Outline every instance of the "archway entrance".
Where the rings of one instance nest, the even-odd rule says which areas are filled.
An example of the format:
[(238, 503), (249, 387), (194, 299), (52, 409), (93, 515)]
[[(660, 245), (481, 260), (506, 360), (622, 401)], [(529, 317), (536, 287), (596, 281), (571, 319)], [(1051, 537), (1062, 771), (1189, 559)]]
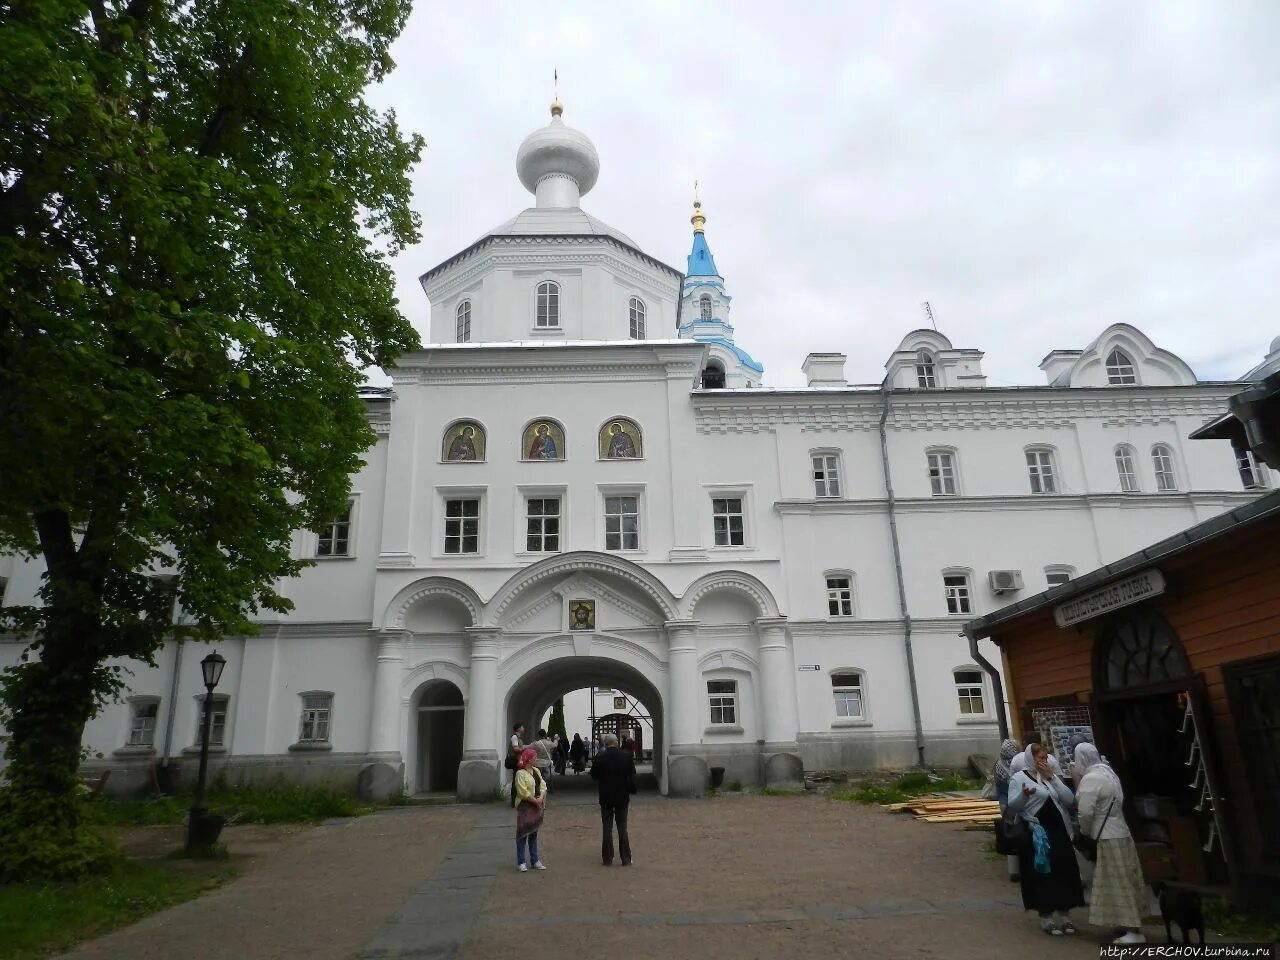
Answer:
[(664, 715), (662, 698), (656, 686), (635, 668), (621, 662), (602, 657), (570, 655), (551, 660), (531, 669), (511, 688), (506, 701), (506, 731), (521, 721), (531, 732), (550, 706), (561, 696), (584, 687), (608, 688), (643, 704), (648, 708), (652, 723), (652, 742), (645, 744), (646, 749), (652, 749), (654, 771), (661, 789), (665, 789), (661, 782), (665, 766)]
[(464, 707), (462, 693), (453, 683), (443, 680), (433, 680), (423, 687), (418, 698), (416, 735), (417, 739), (416, 759), (417, 763), (416, 792), (439, 792), (454, 791), (457, 786), (458, 767), (463, 753)]

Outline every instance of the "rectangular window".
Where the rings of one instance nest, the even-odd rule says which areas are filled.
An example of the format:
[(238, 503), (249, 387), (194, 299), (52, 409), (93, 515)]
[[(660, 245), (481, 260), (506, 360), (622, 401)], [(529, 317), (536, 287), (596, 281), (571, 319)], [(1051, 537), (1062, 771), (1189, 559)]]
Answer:
[(928, 466), (932, 496), (948, 496), (957, 494), (957, 490), (954, 460), (952, 454), (945, 452), (934, 452), (928, 454)]
[(444, 553), (449, 554), (478, 554), (479, 533), (480, 501), (476, 497), (463, 499), (448, 499), (445, 503), (445, 522)]
[(954, 675), (961, 716), (983, 716), (986, 712), (984, 706), (982, 676), (980, 671), (956, 671)]
[(351, 523), (352, 504), (349, 502), (344, 513), (334, 518), (320, 534), (317, 546), (317, 555), (323, 557), (336, 557), (349, 556), (349, 539)]
[(713, 498), (713, 522), (715, 546), (740, 546), (744, 544), (744, 529), (743, 502), (741, 498)]
[(822, 454), (812, 456), (813, 477), (815, 488), (815, 496), (821, 498), (835, 498), (841, 496), (838, 456), (830, 454)]
[(637, 496), (610, 496), (605, 498), (605, 550), (639, 550), (639, 523), (638, 500)]
[(527, 527), (526, 534), (526, 550), (530, 552), (559, 552), (560, 546), (561, 500), (556, 498), (529, 498), (526, 502)]
[(829, 615), (833, 617), (853, 617), (853, 607), (851, 578), (846, 576), (826, 577), (827, 597), (828, 601)]
[(834, 704), (837, 718), (844, 719), (863, 719), (863, 697), (861, 679), (861, 675), (856, 673), (834, 674), (832, 680)]
[(1057, 488), (1051, 452), (1047, 450), (1031, 450), (1026, 452), (1026, 461), (1030, 480), (1031, 492), (1035, 494), (1052, 494), (1057, 492)]
[(1055, 587), (1069, 582), (1072, 577), (1070, 572), (1065, 570), (1047, 570), (1045, 574), (1046, 578), (1046, 582), (1049, 587)]
[(133, 746), (154, 746), (154, 739), (158, 713), (159, 701), (155, 700), (137, 701), (132, 704), (131, 725), (128, 745)]
[(309, 694), (304, 696), (299, 740), (303, 742), (328, 742), (330, 737), (330, 721), (332, 701), (332, 694)]
[(972, 613), (969, 579), (967, 575), (961, 574), (949, 574), (944, 576), (944, 583), (948, 614), (968, 614)]
[[(225, 734), (229, 695), (214, 694), (212, 705), (209, 746), (214, 747), (225, 747)], [(197, 720), (195, 740), (195, 746), (199, 747), (203, 728), (205, 695), (199, 695), (197, 699)]]
[(736, 724), (736, 680), (714, 680), (707, 683), (710, 707), (711, 724)]
[(1267, 485), (1264, 469), (1257, 461), (1252, 451), (1246, 450), (1235, 451), (1237, 469), (1244, 489), (1249, 490), (1265, 489)]

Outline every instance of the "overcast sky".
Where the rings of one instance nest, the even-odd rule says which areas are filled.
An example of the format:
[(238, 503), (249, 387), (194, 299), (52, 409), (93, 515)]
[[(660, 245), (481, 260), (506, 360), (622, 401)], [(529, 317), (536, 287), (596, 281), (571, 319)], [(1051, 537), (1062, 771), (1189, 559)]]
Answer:
[(600, 179), (582, 207), (633, 238), (644, 251), (682, 270), (689, 247), (692, 182), (701, 179), (709, 242), (733, 300), (736, 341), (766, 365), (766, 386), (802, 386), (801, 362), (809, 351), (847, 352), (850, 381), (879, 382), (887, 356), (909, 330), (925, 325), (920, 302), (930, 300), (939, 329), (958, 347), (985, 350), (984, 368), (992, 385), (1044, 382), (1037, 363), (1052, 348), (1084, 348), (1109, 322), (1128, 321), (1189, 362), (1201, 379), (1233, 379), (1257, 363), (1280, 330), (1275, 308), (1280, 265), (1280, 2), (932, 2), (554, 2), (419, 2), (394, 52), (399, 69), (370, 96), (430, 141), (414, 181), (424, 240), (396, 261), (402, 308), (426, 338), (428, 307), (416, 277), (533, 202), (514, 174), (515, 151), (526, 134), (547, 122), (553, 68), (558, 68), (566, 122), (592, 138), (602, 159)]

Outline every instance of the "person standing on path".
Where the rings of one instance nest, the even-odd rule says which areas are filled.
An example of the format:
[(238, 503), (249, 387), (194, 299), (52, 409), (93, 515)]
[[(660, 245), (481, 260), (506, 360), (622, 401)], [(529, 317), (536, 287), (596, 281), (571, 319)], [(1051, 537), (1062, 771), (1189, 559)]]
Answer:
[[(538, 834), (543, 821), (546, 796), (541, 776), (536, 766), (537, 752), (531, 748), (527, 748), (521, 753), (512, 785), (512, 801), (516, 811), (516, 841), (517, 867), (520, 872), (527, 872), (530, 864), (537, 870), (547, 869), (540, 859), (538, 844)], [(526, 863), (525, 850), (527, 844), (529, 863)]]
[(552, 774), (554, 761), (553, 757), (555, 746), (553, 742), (549, 737), (545, 729), (538, 729), (537, 738), (531, 746), (537, 753), (537, 766), (549, 791), (551, 787)]
[(608, 733), (604, 738), (605, 750), (596, 757), (590, 774), (597, 782), (602, 821), (602, 863), (607, 866), (612, 865), (614, 858), (613, 829), (616, 820), (618, 835), (618, 849), (623, 867), (631, 865), (632, 857), (628, 831), (628, 817), (630, 796), (636, 792), (634, 759), (630, 753), (619, 748), (616, 736)]
[(581, 773), (585, 768), (585, 763), (587, 750), (586, 746), (579, 733), (575, 733), (569, 753), (571, 763), (575, 774)]
[(513, 727), (513, 732), (509, 742), (509, 752), (518, 757), (525, 747), (523, 740), (525, 732), (525, 728), (523, 723), (516, 723)]
[(1090, 901), (1089, 923), (1101, 927), (1123, 928), (1126, 932), (1113, 942), (1119, 944), (1138, 944), (1147, 942), (1141, 932), (1141, 920), (1146, 899), (1146, 887), (1135, 845), (1123, 815), (1123, 790), (1118, 776), (1091, 742), (1081, 742), (1074, 752), (1080, 832), (1097, 840), (1096, 864)]

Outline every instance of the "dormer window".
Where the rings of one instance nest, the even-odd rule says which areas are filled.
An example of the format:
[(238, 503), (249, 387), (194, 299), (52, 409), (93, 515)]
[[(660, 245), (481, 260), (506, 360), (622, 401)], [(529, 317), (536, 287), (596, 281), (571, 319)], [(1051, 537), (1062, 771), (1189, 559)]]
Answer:
[(537, 288), (536, 323), (537, 328), (556, 328), (560, 326), (560, 312), (559, 307), (560, 289), (559, 284), (552, 281), (542, 281)]
[(456, 327), (456, 342), (461, 343), (469, 342), (471, 338), (471, 304), (469, 300), (464, 300), (458, 305), (455, 313)]
[(704, 294), (700, 297), (699, 303), (700, 313), (700, 319), (705, 320), (710, 320), (713, 318), (712, 309), (712, 301), (710, 295)]
[(1129, 355), (1116, 346), (1107, 356), (1106, 363), (1107, 380), (1109, 385), (1137, 385), (1136, 369), (1133, 362)]
[(703, 371), (701, 385), (702, 389), (724, 389), (726, 384), (726, 376), (724, 368), (718, 360), (709, 360)]
[(922, 349), (917, 352), (916, 359), (916, 373), (918, 387), (922, 389), (935, 389), (937, 385), (934, 358), (927, 350)]
[(644, 302), (637, 297), (631, 297), (629, 301), (629, 338), (641, 340), (645, 339), (646, 311)]

